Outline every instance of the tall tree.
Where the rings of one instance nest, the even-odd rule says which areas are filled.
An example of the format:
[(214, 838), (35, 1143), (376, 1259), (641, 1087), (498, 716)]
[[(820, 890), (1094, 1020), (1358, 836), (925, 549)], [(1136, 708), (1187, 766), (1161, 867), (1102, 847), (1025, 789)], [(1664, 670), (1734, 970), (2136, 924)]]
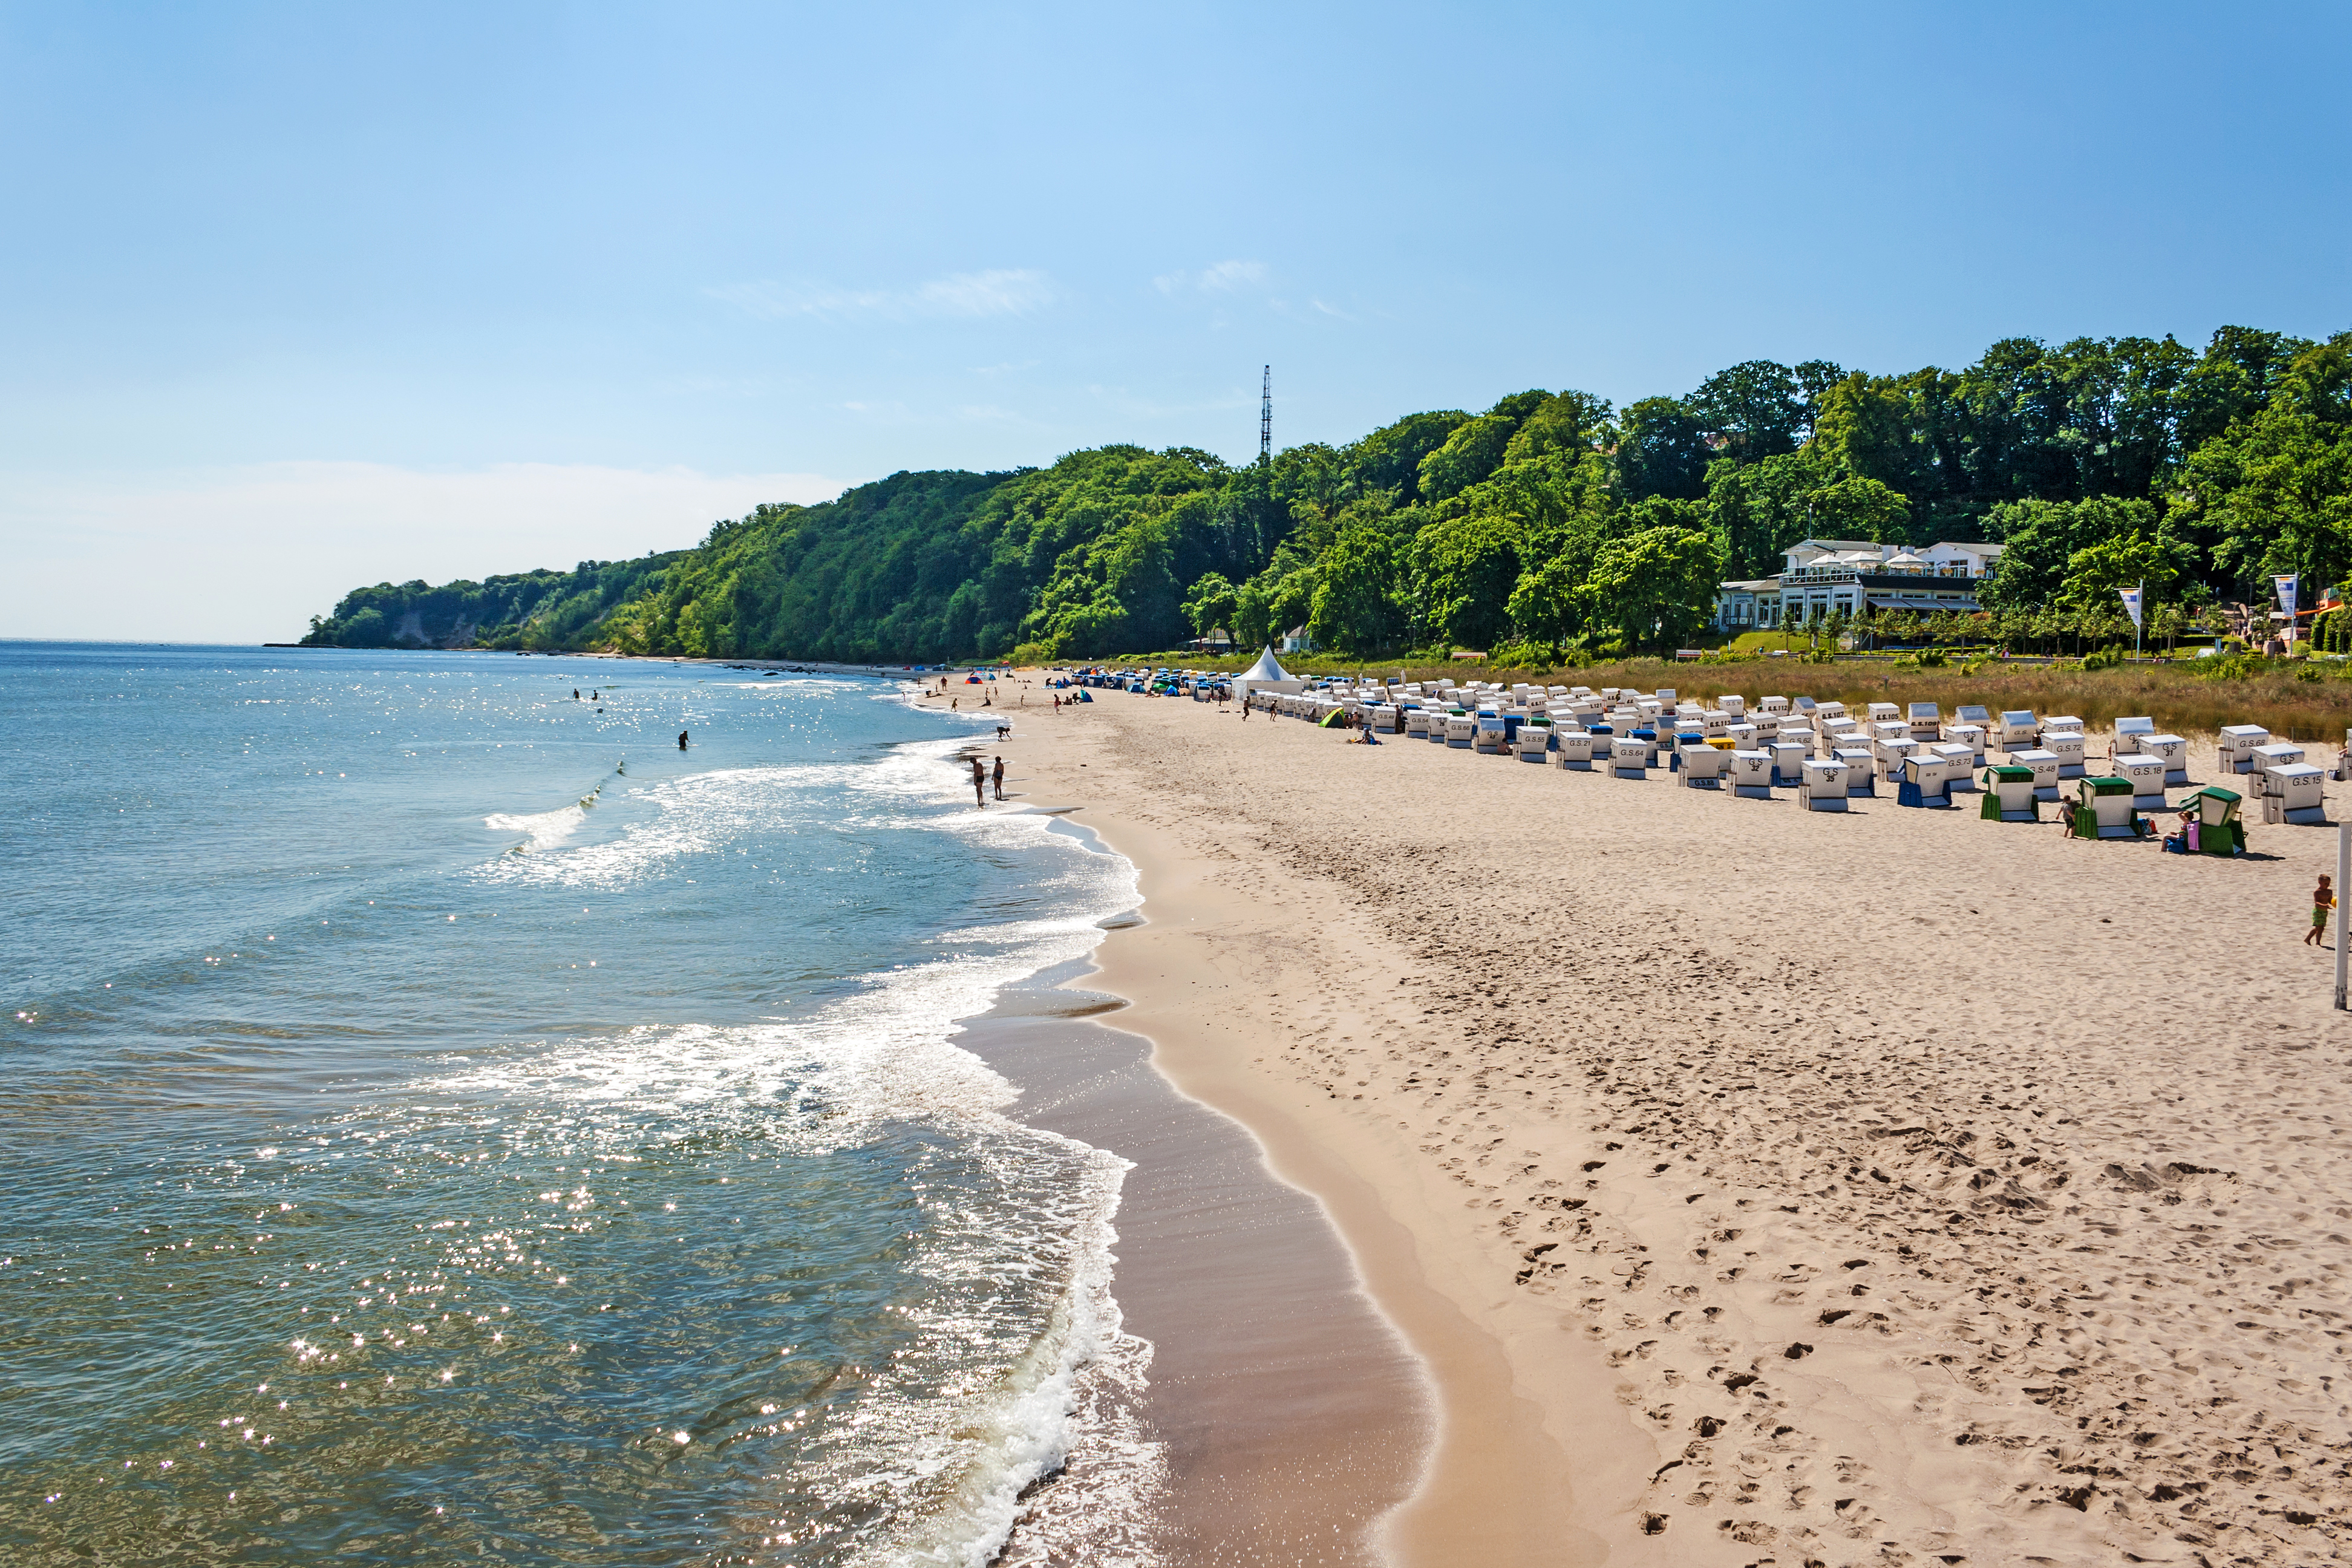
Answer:
[(1700, 416), (1682, 399), (1651, 396), (1628, 405), (1620, 420), (1614, 458), (1621, 483), (1628, 499), (1638, 500), (1653, 496), (1692, 500), (1706, 493), (1708, 465), (1715, 456)]
[(2199, 448), (2189, 460), (2181, 497), (2182, 522), (2217, 537), (2211, 557), (2228, 582), (2250, 600), (2262, 597), (2261, 578), (2290, 571), (2303, 575), (2311, 595), (2352, 578), (2352, 331), (2297, 353), (2268, 405)]
[[(1630, 646), (1668, 652), (1696, 635), (1710, 620), (1722, 563), (1711, 537), (1704, 528), (1669, 521), (1605, 543), (1596, 556), (1586, 586), (1593, 621), (1617, 627)], [(1671, 509), (1677, 503), (1657, 502), (1652, 504)]]
[(1809, 431), (1810, 410), (1806, 390), (1790, 367), (1769, 361), (1751, 361), (1738, 364), (1709, 377), (1689, 399), (1704, 427), (1720, 445), (1724, 454), (1744, 464), (1795, 450)]
[(1507, 631), (1508, 599), (1523, 570), (1519, 531), (1510, 520), (1490, 515), (1471, 515), (1441, 520), (1423, 529), (1413, 542), (1412, 553), (1423, 620), (1432, 634), (1451, 645), (1485, 650), (1501, 640)]

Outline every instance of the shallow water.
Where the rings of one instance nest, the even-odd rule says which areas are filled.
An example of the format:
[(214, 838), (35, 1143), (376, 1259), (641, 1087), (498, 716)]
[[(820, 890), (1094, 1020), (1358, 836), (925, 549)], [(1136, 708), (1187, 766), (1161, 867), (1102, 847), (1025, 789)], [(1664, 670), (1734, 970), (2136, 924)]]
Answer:
[(1076, 1446), (1086, 1457), (1087, 1542), (1029, 1546), (1114, 1562), (1159, 1486), (1160, 1456), (1133, 1415), (1148, 1348), (1122, 1332), (1108, 1284), (1121, 1160), (1007, 1117), (1009, 1086), (952, 1038), (1007, 984), (1083, 954), (1135, 895), (1129, 868), (1036, 816), (973, 809), (952, 758), (975, 725), (911, 710), (892, 683), (497, 655), (153, 648), (0, 644), (11, 830), (0, 843), (7, 998), (0, 1147), (13, 1178), (0, 1197), (0, 1542), (11, 1562), (272, 1563), (344, 1554), (388, 1563), (986, 1563), (1003, 1540), (1019, 1492)]

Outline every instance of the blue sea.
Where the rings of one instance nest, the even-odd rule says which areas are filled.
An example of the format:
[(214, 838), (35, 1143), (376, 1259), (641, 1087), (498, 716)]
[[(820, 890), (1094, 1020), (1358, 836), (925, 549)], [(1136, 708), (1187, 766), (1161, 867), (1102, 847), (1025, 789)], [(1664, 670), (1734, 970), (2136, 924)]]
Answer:
[(1039, 814), (974, 805), (959, 757), (981, 721), (916, 710), (898, 681), (565, 657), (0, 643), (5, 934), (0, 1219), (0, 1560), (12, 1563), (958, 1564), (1124, 1561), (1163, 1467), (1133, 1413), (1150, 1351), (1123, 1331), (1110, 1281), (1122, 1160), (1010, 1117), (1013, 1088), (956, 1039), (1005, 986), (1083, 956), (1137, 897), (1130, 868)]

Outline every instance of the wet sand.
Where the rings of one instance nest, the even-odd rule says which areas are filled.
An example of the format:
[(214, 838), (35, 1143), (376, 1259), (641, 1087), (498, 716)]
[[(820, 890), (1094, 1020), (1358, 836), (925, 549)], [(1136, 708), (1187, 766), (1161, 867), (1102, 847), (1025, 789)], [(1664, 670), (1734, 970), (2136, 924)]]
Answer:
[(1349, 1565), (1375, 1561), (1370, 1536), (1381, 1515), (1412, 1489), (1428, 1443), (1431, 1403), (1420, 1367), (1361, 1289), (1349, 1255), (1314, 1201), (1268, 1173), (1258, 1147), (1242, 1126), (1179, 1094), (1150, 1068), (1150, 1042), (1117, 1027), (1124, 1003), (1089, 989), (1091, 964), (1049, 972), (1005, 996), (958, 1038), (1019, 1087), (1016, 1118), (1113, 1151), (1135, 1163), (1121, 1189), (1116, 1291), (1128, 1329), (1155, 1347), (1142, 1410), (1147, 1435), (1164, 1445), (1170, 1482), (1157, 1547), (1168, 1563)]

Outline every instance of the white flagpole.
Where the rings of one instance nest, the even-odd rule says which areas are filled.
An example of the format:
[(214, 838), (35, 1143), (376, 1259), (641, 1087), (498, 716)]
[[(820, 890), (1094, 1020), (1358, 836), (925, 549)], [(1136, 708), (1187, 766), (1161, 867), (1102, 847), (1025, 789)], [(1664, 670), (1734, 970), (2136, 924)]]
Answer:
[(2336, 964), (2334, 1005), (2338, 1010), (2347, 1010), (2347, 935), (2345, 928), (2344, 890), (2347, 880), (2352, 880), (2352, 820), (2340, 822), (2336, 876)]

